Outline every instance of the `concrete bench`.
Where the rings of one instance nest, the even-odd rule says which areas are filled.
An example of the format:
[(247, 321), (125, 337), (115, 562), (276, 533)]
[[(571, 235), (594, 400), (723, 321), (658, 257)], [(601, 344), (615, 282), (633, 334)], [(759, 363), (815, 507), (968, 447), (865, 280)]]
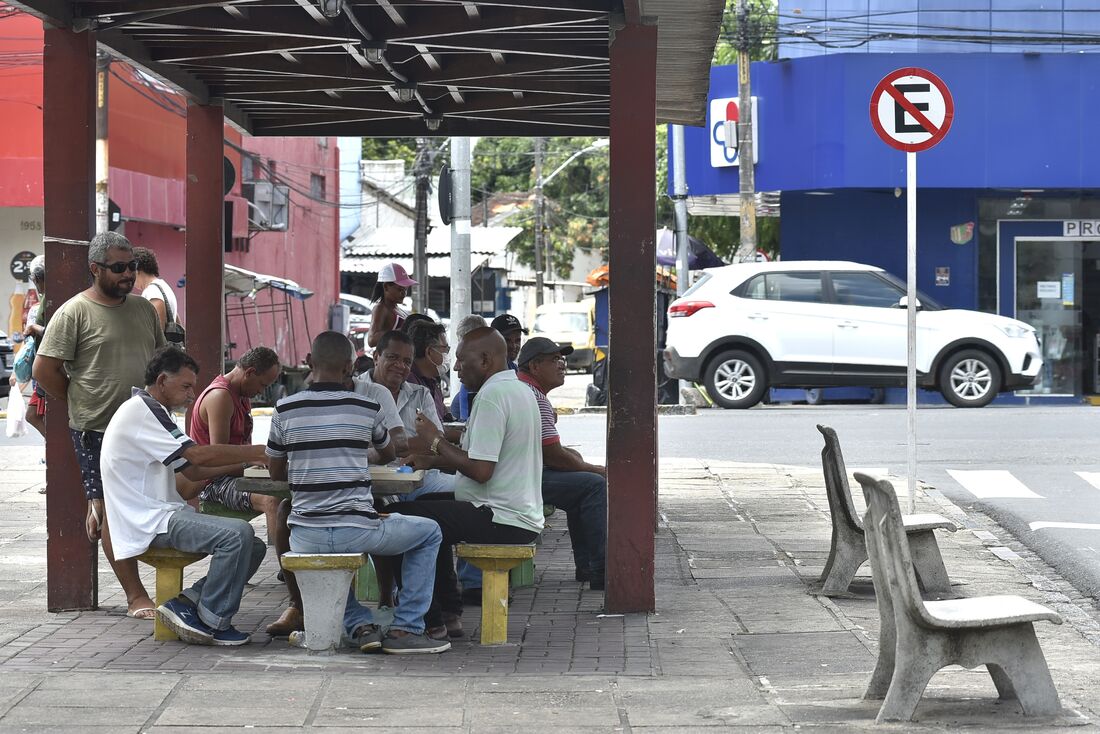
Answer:
[[(829, 556), (820, 579), (823, 583), (821, 594), (831, 597), (845, 595), (859, 568), (868, 558), (864, 529), (854, 505), (848, 481), (846, 468), (836, 432), (829, 426), (817, 425), (826, 442), (822, 450), (822, 462), (827, 495), (832, 521), (832, 534)], [(953, 532), (958, 528), (951, 520), (937, 514), (915, 514), (902, 517), (917, 575), (926, 592), (939, 595), (951, 595), (950, 581), (933, 530), (941, 529)]]
[(876, 721), (910, 721), (931, 677), (940, 669), (953, 663), (970, 669), (985, 664), (1001, 699), (1017, 700), (1026, 716), (1053, 716), (1061, 713), (1060, 701), (1034, 630), (1034, 621), (1045, 620), (1058, 624), (1063, 621), (1058, 613), (1022, 597), (1006, 595), (926, 602), (921, 597), (896, 495), (890, 482), (856, 473), (869, 505), (865, 525), (880, 618), (879, 656), (864, 698), (884, 699)]
[(366, 562), (366, 556), (360, 553), (309, 554), (289, 552), (279, 558), (284, 569), (294, 574), (301, 592), (305, 625), (304, 635), (301, 639), (302, 646), (313, 652), (323, 652), (335, 650), (339, 647), (343, 630), (343, 621), (349, 587), (353, 577)]
[(501, 545), (488, 545), (460, 543), (456, 545), (458, 557), (466, 560), (482, 571), (482, 612), (480, 636), (482, 645), (504, 644), (507, 640), (508, 598), (508, 571), (518, 565), (535, 557), (535, 544)]
[[(136, 559), (155, 568), (155, 602), (158, 607), (182, 593), (183, 568), (205, 558), (205, 554), (184, 552), (169, 548), (150, 548)], [(178, 636), (161, 621), (159, 615), (155, 618), (154, 639), (158, 641), (178, 640)]]

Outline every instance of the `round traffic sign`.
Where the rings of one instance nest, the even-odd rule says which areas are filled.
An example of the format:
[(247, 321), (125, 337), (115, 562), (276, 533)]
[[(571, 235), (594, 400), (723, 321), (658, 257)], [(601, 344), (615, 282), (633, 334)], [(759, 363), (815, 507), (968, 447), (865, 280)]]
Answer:
[(871, 96), (870, 109), (871, 122), (877, 134), (890, 146), (908, 152), (917, 152), (929, 149), (941, 141), (950, 129), (954, 113), (953, 99), (945, 83), (933, 73), (925, 69), (909, 67), (892, 71), (877, 84)]

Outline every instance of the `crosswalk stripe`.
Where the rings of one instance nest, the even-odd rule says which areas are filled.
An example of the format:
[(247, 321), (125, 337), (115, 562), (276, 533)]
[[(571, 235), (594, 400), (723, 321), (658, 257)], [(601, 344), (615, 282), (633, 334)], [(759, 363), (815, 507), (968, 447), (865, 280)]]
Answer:
[(1032, 531), (1047, 528), (1076, 529), (1083, 529), (1100, 530), (1100, 524), (1090, 523), (1062, 522), (1033, 522), (1028, 525)]
[(1010, 498), (1035, 498), (1042, 499), (1041, 495), (1036, 494), (1008, 471), (1002, 470), (950, 470), (946, 472), (964, 488), (979, 499)]
[(1100, 489), (1100, 472), (1087, 472), (1077, 471), (1076, 474), (1095, 488)]

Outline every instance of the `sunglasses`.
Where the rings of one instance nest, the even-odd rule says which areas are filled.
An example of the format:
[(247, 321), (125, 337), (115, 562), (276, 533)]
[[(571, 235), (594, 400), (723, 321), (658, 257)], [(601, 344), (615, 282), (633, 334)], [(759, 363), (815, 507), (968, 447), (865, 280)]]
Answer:
[(131, 272), (136, 272), (138, 265), (138, 261), (135, 259), (128, 262), (117, 262), (109, 264), (104, 262), (93, 262), (98, 266), (106, 268), (115, 274), (121, 274), (128, 270)]

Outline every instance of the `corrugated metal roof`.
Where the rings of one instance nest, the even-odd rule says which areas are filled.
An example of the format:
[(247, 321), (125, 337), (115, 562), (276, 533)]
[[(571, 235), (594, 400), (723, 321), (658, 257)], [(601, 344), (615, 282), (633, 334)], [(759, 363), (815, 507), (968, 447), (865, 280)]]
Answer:
[[(357, 238), (343, 248), (341, 262), (341, 272), (369, 273), (376, 272), (388, 262), (398, 262), (414, 277), (418, 277), (413, 271), (414, 228), (408, 227), (384, 227), (376, 229)], [(482, 266), (498, 268), (507, 268), (507, 248), (509, 243), (523, 231), (520, 227), (476, 227), (471, 229), (471, 268)], [(450, 277), (450, 228), (435, 228), (429, 234), (426, 251), (428, 255), (429, 277)]]

